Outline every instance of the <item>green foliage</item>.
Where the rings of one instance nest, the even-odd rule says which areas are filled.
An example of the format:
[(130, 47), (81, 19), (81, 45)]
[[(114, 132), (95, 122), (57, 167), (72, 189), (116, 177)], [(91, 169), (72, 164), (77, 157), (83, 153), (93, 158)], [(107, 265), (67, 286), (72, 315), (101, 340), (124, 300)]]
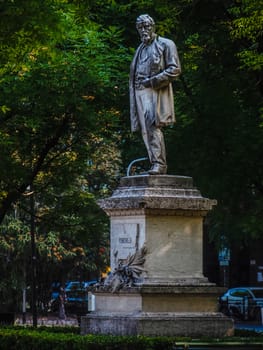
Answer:
[(143, 350), (165, 350), (174, 349), (176, 345), (181, 348), (189, 346), (198, 347), (208, 347), (241, 346), (256, 346), (261, 344), (263, 334), (250, 331), (238, 330), (236, 332), (237, 334), (233, 337), (217, 339), (209, 338), (192, 339), (189, 337), (157, 337), (135, 336), (122, 336), (100, 335), (89, 335), (81, 336), (76, 333), (77, 327), (75, 330), (70, 327), (41, 327), (35, 330), (29, 328), (13, 327), (0, 328), (0, 335), (1, 345), (3, 350), (12, 348), (21, 349), (37, 349), (42, 350), (51, 349), (77, 349), (79, 350), (84, 349), (93, 350), (106, 349), (111, 350), (115, 349), (130, 350), (134, 349)]
[(49, 0), (40, 2), (33, 0), (9, 0), (5, 1), (1, 1), (0, 7), (1, 11), (0, 46), (0, 60), (2, 68), (7, 68), (15, 71), (23, 66), (24, 60), (30, 55), (36, 53), (46, 45), (53, 45), (55, 41), (62, 38), (64, 30), (63, 15), (63, 11), (64, 1)]
[(228, 9), (229, 12), (233, 19), (229, 24), (230, 30), (230, 34), (234, 41), (238, 40), (240, 44), (239, 53), (238, 51), (237, 56), (240, 60), (241, 68), (259, 72), (262, 72), (263, 62), (262, 46), (263, 24), (263, 4), (262, 0), (258, 1), (254, 0), (242, 0)]
[(52, 348), (54, 350), (63, 348), (72, 350), (77, 348), (78, 350), (85, 349), (95, 350), (104, 349), (116, 349), (131, 350), (135, 348), (139, 350), (152, 350), (157, 349), (159, 350), (164, 349), (166, 350), (173, 349), (175, 340), (173, 338), (161, 337), (152, 337), (152, 338), (140, 336), (136, 337), (106, 336), (100, 336), (90, 335), (82, 336), (74, 334), (66, 333), (65, 334), (51, 331), (40, 331), (25, 329), (18, 330), (18, 329), (7, 329), (0, 329), (0, 335), (2, 350), (13, 348), (24, 350), (29, 348), (33, 350), (35, 349), (44, 350)]
[(262, 0), (257, 1), (255, 0), (239, 0), (235, 6), (229, 8), (228, 10), (231, 15), (233, 15), (232, 28), (231, 34), (234, 38), (238, 38), (240, 39), (245, 38), (255, 42), (259, 39), (262, 34), (263, 24), (262, 25), (263, 15), (262, 7), (263, 3)]
[[(155, 0), (125, 1), (50, 0), (40, 2), (36, 0), (10, 0), (1, 2), (0, 54), (0, 217), (2, 237), (0, 243), (1, 263), (11, 271), (13, 290), (22, 284), (24, 266), (28, 263), (30, 220), (30, 185), (34, 189), (37, 242), (40, 276), (46, 269), (62, 276), (62, 271), (70, 272), (93, 270), (106, 264), (108, 237), (107, 220), (95, 203), (98, 197), (109, 195), (131, 160), (146, 155), (140, 135), (131, 135), (129, 121), (128, 77), (130, 61), (139, 42), (134, 23), (138, 15), (148, 12), (156, 21), (158, 34), (167, 36), (176, 42), (182, 63), (182, 76), (174, 84), (177, 124), (165, 131), (168, 157), (169, 173), (192, 176), (204, 196), (218, 199), (218, 205), (209, 218), (210, 237), (219, 244), (221, 235), (227, 236), (230, 243), (248, 244), (249, 239), (262, 236), (263, 188), (262, 152), (263, 148), (262, 87), (262, 0), (226, 0), (200, 1), (180, 0), (176, 2)], [(9, 284), (8, 276), (3, 273), (0, 289)], [(105, 254), (99, 254), (106, 247)]]
[[(181, 77), (175, 85), (175, 105), (177, 117), (177, 123), (174, 128), (167, 130), (167, 143), (170, 172), (192, 176), (196, 184), (204, 195), (218, 200), (218, 205), (209, 218), (210, 238), (219, 243), (222, 234), (227, 235), (230, 242), (234, 244), (239, 240), (240, 244), (248, 244), (249, 237), (260, 237), (262, 233), (262, 171), (261, 160), (263, 147), (261, 110), (262, 92), (262, 76), (259, 71), (261, 59), (259, 39), (262, 35), (260, 20), (253, 24), (251, 19), (251, 27), (245, 31), (235, 32), (236, 25), (247, 16), (254, 16), (254, 10), (261, 11), (256, 0), (234, 2), (210, 1), (190, 3), (184, 2), (181, 7), (180, 22), (177, 28), (177, 43), (182, 63), (183, 72)], [(240, 61), (246, 57), (251, 62)]]
[(17, 292), (24, 284), (24, 273), (23, 269), (26, 265), (26, 260), (29, 264), (30, 248), (30, 234), (27, 225), (22, 221), (16, 218), (12, 219), (7, 218), (4, 225), (1, 225), (0, 230), (0, 260), (2, 268), (0, 287), (0, 294), (2, 309), (4, 304), (7, 309), (12, 305), (14, 310), (17, 301)]
[[(96, 205), (96, 198), (111, 191), (119, 174), (120, 163), (120, 153), (116, 145), (120, 142), (118, 126), (121, 114), (116, 107), (116, 101), (123, 93), (122, 85), (127, 73), (121, 69), (129, 56), (126, 49), (120, 44), (120, 31), (114, 27), (110, 27), (104, 32), (99, 31), (97, 25), (78, 13), (79, 6), (69, 1), (46, 1), (41, 3), (33, 1), (9, 1), (0, 4), (5, 18), (0, 27), (0, 34), (3, 39), (0, 48), (6, 54), (1, 56), (0, 83), (0, 124), (1, 128), (0, 147), (1, 156), (0, 165), (2, 169), (0, 177), (0, 208), (1, 236), (0, 253), (2, 266), (7, 273), (2, 272), (0, 292), (4, 295), (17, 300), (12, 304), (18, 304), (23, 286), (30, 284), (30, 225), (33, 217), (36, 224), (36, 234), (38, 285), (40, 301), (46, 304), (51, 283), (54, 279), (87, 278), (92, 271), (97, 275), (108, 263), (107, 249), (108, 243), (108, 225), (104, 215)], [(30, 208), (30, 199), (33, 194), (35, 204), (34, 213)], [(47, 277), (46, 271), (51, 271)]]
[[(42, 46), (38, 49), (28, 52), (19, 63), (19, 70), (15, 71), (16, 65), (11, 69), (8, 65), (2, 70), (1, 79), (1, 149), (2, 153), (1, 164), (3, 171), (1, 178), (1, 218), (3, 218), (13, 202), (21, 197), (27, 187), (35, 180), (41, 183), (42, 188), (53, 181), (60, 182), (66, 170), (68, 175), (63, 181), (64, 187), (68, 184), (78, 175), (85, 171), (87, 160), (91, 160), (94, 144), (88, 140), (101, 139), (100, 144), (111, 144), (108, 154), (108, 159), (112, 159), (114, 141), (118, 143), (118, 136), (115, 132), (119, 118), (119, 113), (114, 107), (114, 103), (121, 93), (120, 87), (123, 77), (120, 67), (126, 59), (126, 51), (118, 43), (120, 32), (114, 28), (109, 28), (105, 34), (96, 31), (96, 26), (88, 21), (79, 28), (73, 6), (64, 7), (63, 17), (59, 6), (63, 3), (47, 2), (60, 20), (60, 25), (65, 30), (71, 28), (66, 35), (55, 42), (49, 41), (50, 46)], [(30, 11), (24, 21), (37, 21)], [(18, 10), (24, 11), (25, 4), (21, 2), (21, 8), (16, 4)], [(110, 47), (114, 43), (116, 51), (112, 54)], [(32, 45), (37, 45), (36, 40), (32, 40)], [(28, 25), (22, 21), (21, 27)], [(102, 151), (107, 155), (107, 147)], [(11, 42), (10, 47), (16, 51)], [(36, 38), (41, 39), (40, 33)], [(6, 4), (6, 11), (10, 10)], [(11, 56), (8, 62), (12, 62)]]

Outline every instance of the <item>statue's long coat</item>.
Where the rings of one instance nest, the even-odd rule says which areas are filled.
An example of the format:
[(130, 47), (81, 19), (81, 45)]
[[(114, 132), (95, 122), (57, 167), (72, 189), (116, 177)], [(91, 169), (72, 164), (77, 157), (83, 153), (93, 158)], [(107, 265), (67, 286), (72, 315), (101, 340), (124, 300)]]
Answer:
[[(150, 60), (151, 64), (150, 71), (150, 80), (153, 91), (153, 103), (154, 119), (156, 127), (173, 124), (175, 121), (174, 108), (173, 91), (171, 82), (180, 74), (181, 68), (176, 46), (173, 41), (157, 36), (156, 37), (151, 44), (152, 45), (153, 59)], [(131, 128), (132, 131), (136, 131), (140, 129), (136, 107), (135, 92), (135, 77), (137, 60), (144, 45), (143, 42), (137, 49), (130, 67), (130, 81), (129, 85), (130, 97), (130, 106)]]

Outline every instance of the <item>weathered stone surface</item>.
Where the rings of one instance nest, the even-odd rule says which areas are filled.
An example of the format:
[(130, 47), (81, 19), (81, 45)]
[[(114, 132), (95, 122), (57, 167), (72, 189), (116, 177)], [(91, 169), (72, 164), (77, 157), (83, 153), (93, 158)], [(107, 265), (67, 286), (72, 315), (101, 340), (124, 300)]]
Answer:
[(233, 330), (233, 321), (217, 312), (217, 297), (225, 291), (209, 282), (203, 274), (202, 258), (203, 218), (216, 203), (216, 201), (204, 198), (194, 186), (191, 177), (165, 175), (157, 176), (144, 176), (122, 177), (119, 186), (111, 197), (100, 201), (99, 204), (111, 218), (111, 267), (112, 271), (123, 261), (143, 247), (147, 248), (143, 267), (146, 271), (143, 277), (134, 287), (121, 290), (114, 294), (99, 290), (95, 291), (96, 301), (96, 310), (81, 319), (81, 334), (93, 333), (98, 334), (162, 336), (220, 336), (230, 335)]
[(203, 197), (193, 185), (192, 177), (166, 175), (154, 176), (145, 175), (121, 178), (120, 184), (111, 197), (100, 201), (99, 204), (111, 218), (111, 266), (112, 272), (118, 265), (119, 261), (125, 260), (129, 254), (133, 254), (146, 243), (147, 253), (145, 268), (147, 272), (144, 281), (148, 284), (187, 283), (185, 284), (207, 283), (202, 271), (202, 232), (203, 218), (210, 209), (215, 205), (215, 201)]
[(127, 258), (128, 254), (132, 254), (145, 244), (147, 249), (146, 259), (144, 267), (147, 272), (144, 276), (145, 283), (150, 284), (184, 283), (189, 284), (204, 283), (208, 282), (203, 275), (202, 246), (202, 234), (203, 216), (180, 216), (137, 215), (129, 216), (115, 216), (111, 217), (111, 266), (112, 272), (118, 266), (118, 262)]
[(225, 288), (220, 288), (211, 284), (207, 284), (203, 286), (148, 286), (144, 284), (143, 285), (122, 290), (115, 294), (98, 290), (94, 292), (96, 297), (96, 312), (120, 312), (124, 310), (126, 313), (131, 312), (197, 312), (216, 312), (218, 307), (217, 300), (219, 296), (225, 292)]
[(117, 294), (109, 293), (96, 293), (96, 313), (98, 314), (108, 312), (116, 313), (120, 313), (124, 312), (127, 313), (131, 313), (140, 312), (142, 309), (142, 299), (140, 294), (138, 291), (134, 291), (131, 293), (123, 292)]
[(174, 175), (156, 175), (154, 176), (145, 174), (147, 175), (129, 176), (120, 178), (120, 187), (130, 187), (128, 188), (141, 187), (164, 188), (171, 187), (169, 188), (188, 189), (197, 189), (193, 187), (193, 180), (191, 177)]
[(106, 293), (102, 291), (95, 292), (96, 298), (96, 312), (93, 312), (82, 318), (81, 325), (81, 334), (85, 334), (89, 333), (98, 334), (129, 335), (159, 336), (207, 336), (220, 337), (233, 334), (233, 320), (228, 318), (217, 312), (217, 299), (220, 294), (224, 292), (224, 288), (209, 285), (201, 286), (146, 286), (144, 285), (120, 291), (116, 294)]
[(193, 185), (192, 177), (165, 175), (154, 176), (144, 175), (142, 176), (137, 176), (125, 177), (121, 179), (120, 186), (116, 189), (111, 197), (106, 199), (100, 200), (99, 204), (109, 216), (117, 215), (121, 215), (121, 211), (125, 211), (125, 215), (128, 215), (127, 208), (131, 215), (133, 215), (132, 210), (140, 210), (136, 213), (147, 213), (148, 210), (155, 210), (162, 209), (157, 213), (160, 215), (169, 215), (169, 210), (173, 216), (176, 210), (177, 215), (187, 215), (187, 211), (191, 217), (195, 211), (201, 211), (203, 216), (216, 204), (216, 200), (212, 200), (202, 197), (199, 191)]
[(172, 312), (162, 313), (146, 312), (148, 313), (123, 314), (102, 313), (99, 315), (92, 314), (82, 317), (81, 324), (81, 334), (83, 335), (88, 333), (95, 334), (128, 335), (159, 336), (189, 336), (193, 337), (208, 336), (221, 337), (233, 335), (234, 331), (233, 321), (230, 319), (219, 313), (174, 313)]

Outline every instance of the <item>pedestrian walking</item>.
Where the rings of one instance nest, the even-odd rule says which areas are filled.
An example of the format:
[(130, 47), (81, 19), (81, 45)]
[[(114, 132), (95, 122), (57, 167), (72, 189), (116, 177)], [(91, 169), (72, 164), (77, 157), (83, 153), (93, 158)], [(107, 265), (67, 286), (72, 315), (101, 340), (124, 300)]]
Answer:
[(65, 303), (66, 303), (67, 296), (66, 298), (66, 293), (63, 287), (60, 288), (59, 299), (59, 319), (64, 320), (66, 320)]

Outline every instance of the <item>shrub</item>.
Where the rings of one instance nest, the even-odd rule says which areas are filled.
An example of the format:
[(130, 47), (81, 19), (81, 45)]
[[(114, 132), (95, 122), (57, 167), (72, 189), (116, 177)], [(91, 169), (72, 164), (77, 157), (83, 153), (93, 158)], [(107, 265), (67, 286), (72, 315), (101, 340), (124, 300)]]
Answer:
[(153, 338), (138, 336), (138, 337), (99, 335), (90, 335), (82, 336), (72, 333), (63, 333), (55, 331), (51, 329), (49, 331), (42, 329), (42, 330), (25, 328), (20, 329), (16, 328), (2, 328), (0, 331), (0, 341), (2, 350), (12, 349), (21, 350), (62, 350), (115, 350), (119, 349), (124, 350), (166, 350), (173, 349), (175, 344), (174, 339), (165, 337), (151, 337)]

